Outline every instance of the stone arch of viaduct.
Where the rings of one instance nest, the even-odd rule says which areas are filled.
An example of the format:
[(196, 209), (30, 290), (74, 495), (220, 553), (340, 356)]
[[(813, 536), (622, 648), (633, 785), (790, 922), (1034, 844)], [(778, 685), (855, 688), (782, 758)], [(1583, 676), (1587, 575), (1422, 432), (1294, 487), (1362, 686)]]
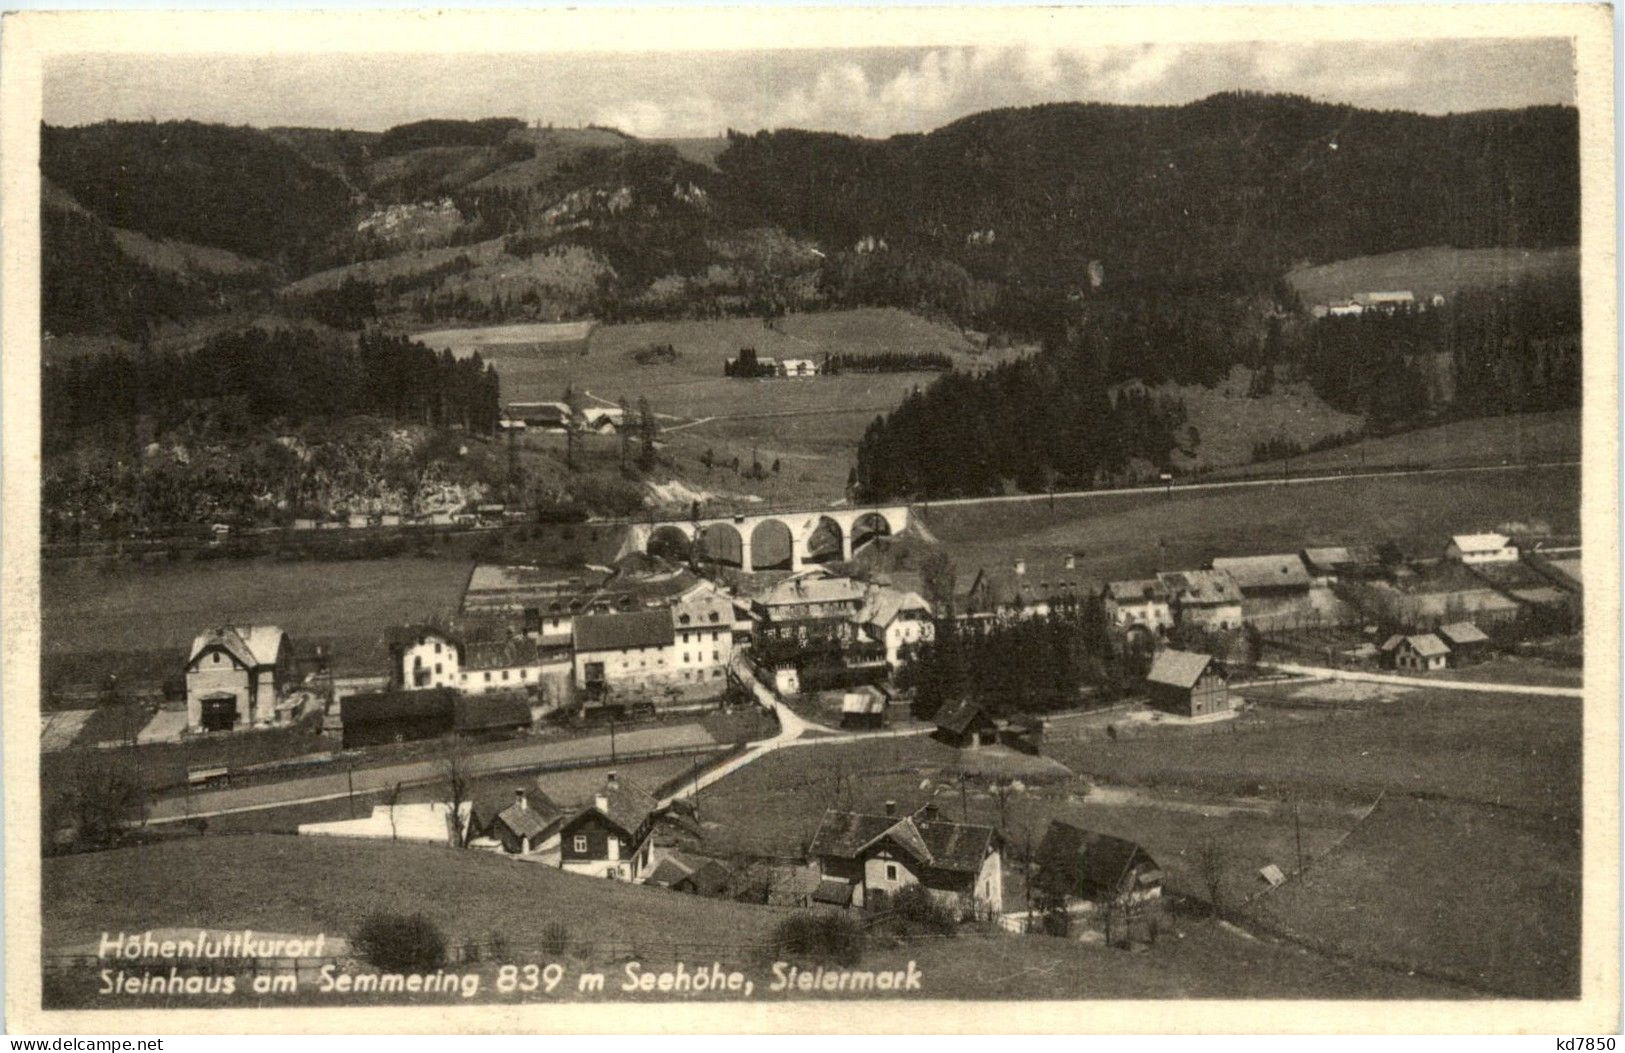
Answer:
[(877, 538), (899, 534), (908, 526), (909, 509), (904, 505), (793, 512), (778, 511), (664, 520), (632, 524), (628, 548), (685, 560), (692, 554), (700, 560), (750, 571), (779, 570), (794, 571), (822, 563), (847, 560)]

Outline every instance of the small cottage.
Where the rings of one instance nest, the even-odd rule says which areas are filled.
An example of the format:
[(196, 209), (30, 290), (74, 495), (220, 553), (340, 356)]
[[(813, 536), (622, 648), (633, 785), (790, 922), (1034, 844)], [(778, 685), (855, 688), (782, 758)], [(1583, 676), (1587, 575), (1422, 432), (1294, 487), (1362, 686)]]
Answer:
[(832, 809), (826, 812), (811, 843), (810, 852), (822, 879), (810, 898), (816, 903), (881, 910), (905, 887), (920, 885), (962, 917), (987, 915), (1001, 911), (1003, 898), (1001, 839), (995, 828), (942, 820), (930, 804), (911, 815), (897, 816), (895, 806), (888, 801), (887, 814), (879, 815)]
[(842, 704), (841, 727), (849, 729), (874, 730), (885, 726), (887, 699), (883, 692), (871, 685), (865, 685), (844, 694)]
[(1394, 667), (1398, 669), (1413, 671), (1430, 671), (1445, 668), (1449, 661), (1450, 647), (1437, 635), (1430, 633), (1405, 636), (1392, 649)]
[(936, 717), (936, 731), (933, 736), (946, 744), (963, 749), (971, 749), (998, 743), (999, 724), (980, 703), (969, 700), (962, 700), (943, 707)]
[(1086, 830), (1058, 820), (1050, 822), (1038, 849), (1039, 884), (1058, 895), (1097, 903), (1153, 900), (1162, 897), (1164, 875), (1157, 863), (1143, 847), (1132, 841)]
[(1223, 665), (1208, 655), (1165, 648), (1156, 654), (1146, 680), (1149, 700), (1153, 708), (1184, 717), (1200, 717), (1228, 711), (1231, 707), (1227, 684), (1228, 674)]
[(1456, 622), (1440, 626), (1436, 633), (1450, 648), (1450, 663), (1454, 665), (1466, 660), (1481, 657), (1488, 649), (1491, 643), (1489, 636), (1471, 622)]

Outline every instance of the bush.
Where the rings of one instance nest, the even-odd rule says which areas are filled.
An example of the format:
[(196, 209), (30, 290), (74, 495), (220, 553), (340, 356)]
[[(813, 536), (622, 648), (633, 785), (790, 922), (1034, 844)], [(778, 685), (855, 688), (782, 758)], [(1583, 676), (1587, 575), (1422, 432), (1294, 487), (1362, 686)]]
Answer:
[(559, 922), (551, 922), (542, 930), (541, 943), (541, 949), (547, 954), (555, 957), (563, 955), (569, 948), (571, 941), (571, 932), (567, 926)]
[(832, 962), (839, 965), (853, 965), (860, 959), (864, 950), (865, 934), (861, 924), (847, 913), (802, 913), (791, 916), (775, 927), (773, 944), (776, 952), (782, 958)]
[(440, 968), (446, 961), (446, 941), (436, 926), (422, 914), (405, 915), (376, 913), (366, 918), (351, 939), (352, 947), (361, 958), (382, 970), (393, 972), (425, 972)]
[(922, 885), (911, 885), (900, 890), (892, 898), (892, 910), (897, 927), (907, 934), (951, 935), (957, 930), (958, 920), (953, 909), (937, 899)]

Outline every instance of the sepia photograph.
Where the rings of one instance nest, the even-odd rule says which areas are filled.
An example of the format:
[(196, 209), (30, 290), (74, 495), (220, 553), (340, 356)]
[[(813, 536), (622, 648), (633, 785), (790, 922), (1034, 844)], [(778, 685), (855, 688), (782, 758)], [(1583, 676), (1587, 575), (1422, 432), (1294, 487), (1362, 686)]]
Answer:
[[(1618, 547), (1612, 45), (1608, 8), (1540, 7), (1353, 10), (610, 11), (336, 15), (24, 14), (4, 21), (7, 1007), (12, 1031), (1204, 1030), (1618, 1030)], [(1166, 1004), (1166, 1021), (1107, 1014), (1118, 1001)]]

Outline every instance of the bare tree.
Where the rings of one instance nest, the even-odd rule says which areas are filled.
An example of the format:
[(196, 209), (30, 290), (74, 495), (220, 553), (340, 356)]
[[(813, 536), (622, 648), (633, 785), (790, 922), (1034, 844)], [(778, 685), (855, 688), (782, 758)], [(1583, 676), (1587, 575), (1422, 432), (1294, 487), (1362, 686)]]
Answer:
[(395, 782), (386, 796), (386, 801), (391, 829), (391, 837), (392, 841), (399, 839), (396, 821), (396, 809), (402, 795), (402, 783)]
[(471, 806), (472, 777), (467, 756), (459, 743), (454, 740), (447, 740), (441, 762), (441, 770), (445, 780), (444, 786), (445, 800), (449, 812), (448, 821), (451, 825), (455, 847), (466, 848), (472, 823), (464, 821), (463, 811), (466, 806)]

